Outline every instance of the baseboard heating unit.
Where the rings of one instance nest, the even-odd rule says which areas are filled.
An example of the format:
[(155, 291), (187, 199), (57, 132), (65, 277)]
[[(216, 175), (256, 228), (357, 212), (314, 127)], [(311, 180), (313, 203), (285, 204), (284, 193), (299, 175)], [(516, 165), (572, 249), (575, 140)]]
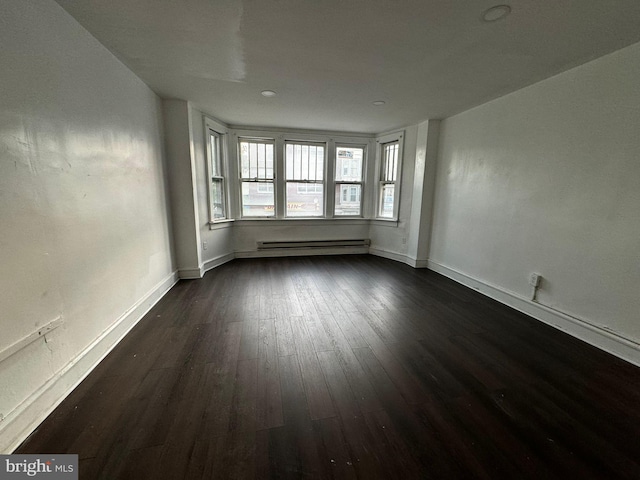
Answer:
[(290, 241), (258, 241), (257, 246), (258, 250), (280, 250), (304, 248), (304, 249), (315, 248), (355, 247), (367, 247), (371, 244), (369, 239), (349, 239), (345, 240), (312, 240)]

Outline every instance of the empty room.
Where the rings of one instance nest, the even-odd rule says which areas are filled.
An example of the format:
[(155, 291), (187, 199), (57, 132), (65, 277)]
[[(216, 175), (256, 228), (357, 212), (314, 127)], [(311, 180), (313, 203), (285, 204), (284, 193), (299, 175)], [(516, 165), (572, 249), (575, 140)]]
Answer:
[(0, 477), (105, 479), (314, 478), (405, 479), (640, 478), (640, 1), (603, 1), (369, 0), (108, 0), (0, 0), (0, 455)]

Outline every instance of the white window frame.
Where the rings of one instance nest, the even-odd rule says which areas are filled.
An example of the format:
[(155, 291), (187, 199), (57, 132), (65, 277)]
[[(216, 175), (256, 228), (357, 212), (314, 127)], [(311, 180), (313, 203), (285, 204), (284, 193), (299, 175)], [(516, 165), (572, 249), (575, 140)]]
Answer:
[[(210, 224), (228, 221), (230, 217), (229, 206), (228, 179), (229, 172), (228, 165), (228, 147), (227, 143), (228, 135), (228, 131), (226, 127), (210, 118), (204, 117), (205, 129), (205, 136), (207, 163), (207, 182), (209, 221)], [(221, 198), (222, 208), (222, 216), (215, 217), (214, 196), (214, 183), (219, 184), (222, 190)], [(215, 137), (217, 145), (214, 150), (211, 139)], [(218, 164), (218, 168), (214, 170), (214, 163), (216, 160)]]
[[(377, 137), (376, 141), (378, 145), (377, 152), (377, 164), (376, 173), (377, 185), (375, 219), (386, 221), (397, 221), (400, 209), (402, 171), (403, 159), (403, 142), (404, 132), (400, 131), (384, 135)], [(397, 156), (395, 174), (394, 178), (388, 178), (385, 169), (385, 147), (397, 144)], [(394, 190), (392, 216), (382, 216), (382, 209), (384, 200), (383, 195), (384, 188), (389, 185), (393, 185)]]
[[(336, 169), (334, 169), (332, 195), (335, 195), (336, 186), (340, 184), (341, 188), (340, 196), (342, 197), (342, 188), (345, 186), (360, 186), (359, 214), (355, 215), (336, 215), (336, 206), (334, 203), (333, 212), (334, 218), (364, 218), (365, 181), (368, 161), (367, 162), (368, 151), (367, 144), (353, 144), (340, 142), (336, 142), (334, 146), (335, 165)], [(363, 155), (359, 181), (347, 180), (337, 180), (336, 171), (338, 163), (338, 150), (341, 148), (359, 148), (363, 150)], [(348, 165), (352, 169), (352, 165)]]
[[(242, 218), (253, 219), (271, 219), (277, 217), (277, 186), (276, 182), (277, 174), (277, 164), (278, 160), (276, 142), (274, 138), (238, 136), (237, 143), (238, 186), (238, 191), (240, 214)], [(242, 159), (241, 146), (242, 142), (272, 145), (273, 151), (273, 178), (251, 177), (243, 177), (242, 170)], [(272, 192), (261, 192), (264, 193), (272, 193), (274, 201), (274, 210), (272, 215), (256, 215), (252, 216), (244, 214), (243, 187), (243, 183), (269, 184), (273, 184)]]
[[(284, 207), (284, 212), (285, 218), (297, 218), (295, 219), (306, 218), (312, 219), (319, 218), (326, 218), (327, 214), (326, 205), (328, 192), (327, 183), (327, 171), (329, 146), (327, 142), (311, 140), (302, 140), (286, 139), (283, 145), (284, 149), (283, 154), (283, 158), (284, 176), (283, 176), (285, 200)], [(286, 154), (287, 145), (304, 145), (323, 148), (322, 179), (318, 180), (317, 178), (311, 179), (289, 179), (287, 173), (287, 152)], [(320, 206), (321, 210), (321, 215), (311, 215), (307, 216), (287, 215), (287, 212), (290, 201), (287, 197), (289, 183), (313, 185), (322, 185), (323, 200)]]

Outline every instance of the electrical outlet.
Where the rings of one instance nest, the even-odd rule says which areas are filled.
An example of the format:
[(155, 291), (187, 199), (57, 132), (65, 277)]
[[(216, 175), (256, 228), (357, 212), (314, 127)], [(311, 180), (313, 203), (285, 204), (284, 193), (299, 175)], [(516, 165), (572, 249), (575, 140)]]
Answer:
[(208, 246), (208, 242), (207, 241), (203, 241), (202, 243), (203, 247), (203, 250), (207, 250)]
[(529, 280), (529, 284), (534, 287), (539, 287), (542, 279), (541, 275), (537, 273), (531, 273)]

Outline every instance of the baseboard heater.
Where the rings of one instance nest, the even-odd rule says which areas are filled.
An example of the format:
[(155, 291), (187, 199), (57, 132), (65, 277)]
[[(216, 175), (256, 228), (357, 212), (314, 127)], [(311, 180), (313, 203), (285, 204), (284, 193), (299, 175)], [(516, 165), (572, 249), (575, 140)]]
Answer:
[(257, 246), (258, 250), (290, 249), (305, 248), (303, 249), (316, 248), (354, 247), (367, 247), (371, 244), (369, 239), (350, 239), (346, 240), (313, 240), (291, 241), (258, 241)]

